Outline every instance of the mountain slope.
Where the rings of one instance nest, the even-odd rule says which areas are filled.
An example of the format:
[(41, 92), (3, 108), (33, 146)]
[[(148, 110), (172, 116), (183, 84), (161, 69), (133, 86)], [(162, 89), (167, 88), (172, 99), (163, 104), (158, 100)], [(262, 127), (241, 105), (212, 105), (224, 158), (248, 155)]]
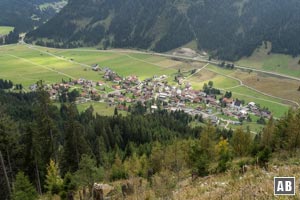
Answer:
[(59, 14), (36, 30), (27, 35), (27, 41), (49, 46), (62, 47), (92, 46), (97, 45), (104, 47), (129, 47), (147, 49), (158, 51), (167, 51), (185, 44), (193, 40), (197, 40), (198, 48), (208, 50), (217, 57), (232, 60), (236, 60), (242, 56), (249, 55), (264, 41), (272, 41), (272, 51), (296, 55), (300, 53), (300, 40), (297, 36), (300, 32), (300, 2), (296, 0), (283, 1), (277, 0), (229, 0), (225, 1), (213, 0), (126, 0), (87, 0), (83, 2), (79, 0), (70, 0), (68, 4)]
[(47, 20), (52, 17), (66, 4), (66, 0), (1, 0), (0, 3), (1, 12), (0, 13), (0, 25), (4, 26), (12, 26), (16, 28), (21, 31), (28, 31), (41, 24)]

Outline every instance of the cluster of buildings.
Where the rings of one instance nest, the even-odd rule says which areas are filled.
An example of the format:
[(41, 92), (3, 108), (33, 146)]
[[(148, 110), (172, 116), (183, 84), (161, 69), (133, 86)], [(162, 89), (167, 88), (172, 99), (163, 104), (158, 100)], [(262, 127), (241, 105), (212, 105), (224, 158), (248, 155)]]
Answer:
[[(122, 77), (108, 67), (100, 68), (99, 65), (92, 65), (92, 71), (102, 71), (104, 81), (93, 81), (82, 78), (76, 80), (62, 81), (64, 82), (45, 86), (46, 91), (48, 91), (52, 100), (57, 100), (62, 91), (67, 91), (71, 88), (79, 89), (79, 95), (76, 100), (77, 103), (83, 103), (89, 101), (100, 101), (105, 102), (111, 106), (115, 106), (120, 110), (128, 110), (128, 105), (138, 102), (148, 106), (151, 111), (155, 110), (159, 108), (170, 110), (170, 111), (181, 110), (191, 115), (201, 115), (205, 119), (209, 119), (214, 123), (219, 123), (218, 114), (222, 114), (228, 116), (236, 118), (237, 120), (246, 119), (249, 114), (252, 114), (266, 118), (270, 118), (271, 114), (268, 110), (259, 108), (253, 101), (246, 106), (242, 106), (244, 102), (237, 99), (229, 98), (225, 98), (218, 99), (216, 95), (212, 94), (208, 94), (202, 91), (192, 89), (192, 85), (187, 82), (173, 86), (168, 84), (166, 75), (158, 76), (154, 76), (143, 81), (140, 81), (137, 76), (132, 75), (125, 78)], [(29, 87), (32, 91), (36, 90), (37, 86), (36, 84)], [(106, 92), (106, 87), (110, 87), (110, 91)]]

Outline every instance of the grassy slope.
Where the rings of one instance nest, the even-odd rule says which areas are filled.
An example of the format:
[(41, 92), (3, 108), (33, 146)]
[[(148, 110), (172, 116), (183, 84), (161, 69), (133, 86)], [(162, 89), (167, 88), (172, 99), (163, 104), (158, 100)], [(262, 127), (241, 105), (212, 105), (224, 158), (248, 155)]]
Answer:
[(255, 50), (253, 54), (249, 57), (245, 57), (241, 59), (237, 62), (238, 65), (245, 66), (249, 66), (268, 71), (276, 72), (292, 76), (299, 77), (300, 77), (300, 66), (298, 63), (300, 59), (300, 56), (296, 57), (288, 56), (290, 55), (276, 54), (268, 54), (271, 48), (271, 44), (269, 42), (267, 48), (261, 47)]
[(14, 27), (4, 26), (0, 26), (0, 35), (7, 35), (8, 33), (14, 29)]
[(282, 103), (280, 100), (270, 97), (263, 95), (247, 88), (243, 86), (240, 87), (238, 87), (230, 90), (233, 92), (233, 96), (237, 98), (242, 99), (249, 103), (249, 102), (253, 101), (260, 105), (262, 107), (267, 107), (275, 115), (273, 116), (279, 117), (283, 115), (287, 111), (289, 107), (284, 105), (282, 105)]
[[(178, 184), (178, 188), (175, 192), (174, 199), (200, 199), (204, 200), (213, 199), (299, 199), (299, 192), (296, 192), (296, 196), (289, 196), (274, 197), (274, 191), (273, 178), (282, 176), (287, 177), (299, 177), (299, 164), (289, 164), (285, 165), (281, 162), (279, 166), (271, 164), (269, 165), (271, 166), (268, 171), (259, 168), (255, 169), (254, 167), (246, 172), (245, 174), (239, 174), (237, 171), (231, 170), (226, 173), (211, 176), (202, 178), (198, 178), (196, 181), (192, 182), (191, 179), (187, 179)], [(295, 191), (298, 191), (297, 186)]]

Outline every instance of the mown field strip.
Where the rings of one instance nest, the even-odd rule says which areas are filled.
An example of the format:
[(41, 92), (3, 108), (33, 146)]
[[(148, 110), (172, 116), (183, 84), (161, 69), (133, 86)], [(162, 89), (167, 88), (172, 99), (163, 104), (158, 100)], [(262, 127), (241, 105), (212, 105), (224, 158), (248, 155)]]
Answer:
[(243, 81), (237, 78), (233, 77), (229, 75), (223, 74), (214, 70), (210, 69), (206, 69), (220, 75), (236, 80), (240, 82), (240, 86), (243, 86), (249, 89), (266, 96), (273, 98), (275, 98), (282, 101), (286, 101), (296, 105), (298, 107), (300, 107), (300, 104), (297, 102), (292, 100), (279, 97), (269, 94), (266, 93), (258, 90), (254, 88), (243, 83)]
[(37, 48), (35, 48), (31, 46), (28, 45), (28, 48), (33, 50), (41, 52), (56, 58), (62, 60), (75, 64), (77, 64), (84, 67), (90, 67), (89, 65), (82, 63), (81, 63), (67, 59), (60, 57), (54, 54), (50, 53), (46, 51), (41, 50)]
[(75, 77), (69, 75), (59, 71), (52, 69), (49, 67), (38, 64), (31, 61), (27, 59), (17, 56), (10, 54), (5, 54), (5, 55), (19, 59), (23, 61), (31, 64), (37, 66), (41, 67), (50, 71), (55, 72), (59, 74), (63, 75), (69, 78), (76, 79)]

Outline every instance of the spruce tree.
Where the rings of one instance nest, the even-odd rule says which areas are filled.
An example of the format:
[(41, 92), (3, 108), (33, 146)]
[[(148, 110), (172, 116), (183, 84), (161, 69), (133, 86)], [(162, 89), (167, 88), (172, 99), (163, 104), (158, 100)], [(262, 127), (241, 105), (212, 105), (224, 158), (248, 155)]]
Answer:
[(14, 184), (14, 188), (12, 196), (12, 200), (33, 200), (38, 199), (38, 196), (36, 191), (32, 184), (30, 182), (28, 177), (22, 172), (18, 172), (18, 173), (16, 176), (16, 180)]
[(250, 153), (250, 149), (252, 140), (250, 132), (246, 132), (246, 134), (242, 128), (237, 128), (234, 132), (231, 140), (231, 144), (233, 148), (235, 155), (240, 156), (245, 156), (249, 154)]
[(46, 183), (45, 187), (50, 194), (59, 194), (59, 193), (62, 189), (63, 181), (61, 177), (60, 176), (58, 166), (55, 162), (55, 161), (51, 159), (49, 164), (47, 168), (47, 173), (45, 183)]
[(267, 147), (272, 149), (275, 148), (275, 123), (273, 117), (271, 117), (268, 122), (266, 126), (264, 128), (262, 133), (261, 142), (261, 146), (263, 147)]

